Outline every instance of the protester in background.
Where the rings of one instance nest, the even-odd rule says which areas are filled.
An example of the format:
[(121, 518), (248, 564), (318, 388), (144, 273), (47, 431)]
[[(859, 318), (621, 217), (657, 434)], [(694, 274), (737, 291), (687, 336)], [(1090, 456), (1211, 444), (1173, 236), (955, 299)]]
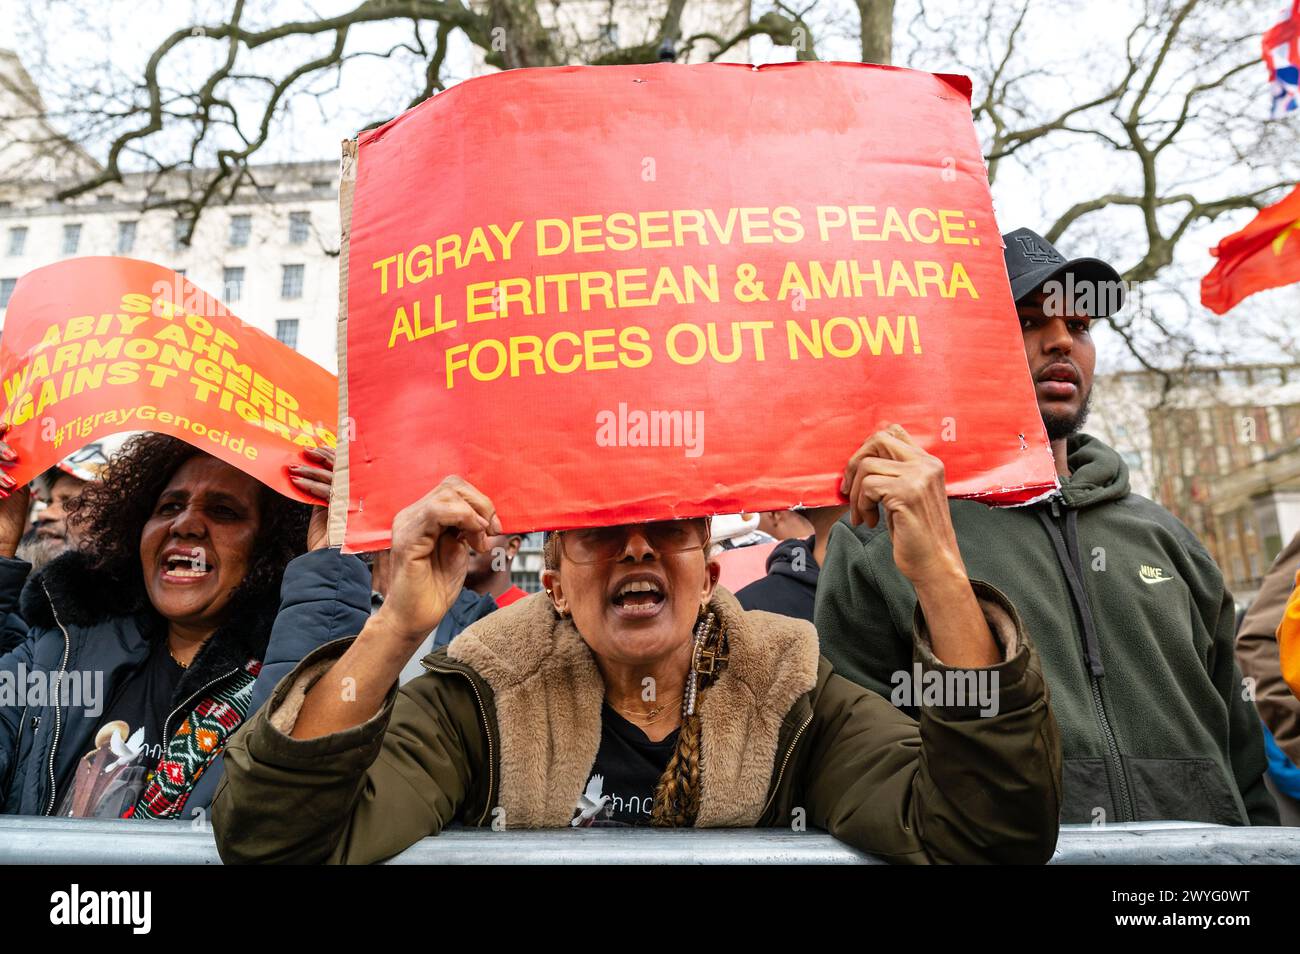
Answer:
[(505, 607), (529, 595), (513, 583), (511, 572), (513, 562), (523, 542), (523, 536), (518, 534), (501, 534), (488, 536), (489, 548), (484, 552), (471, 551), (464, 586), (483, 596), (491, 597), (499, 609)]
[(1253, 700), (1265, 727), (1267, 748), (1270, 734), (1273, 744), (1268, 753), (1270, 782), (1283, 796), (1279, 803), (1283, 824), (1300, 825), (1300, 745), (1300, 703), (1283, 678), (1277, 633), (1300, 568), (1300, 534), (1296, 534), (1276, 558), (1263, 580), (1257, 596), (1243, 617), (1236, 634), (1236, 656), (1244, 676), (1253, 682)]
[[(325, 510), (292, 501), (248, 475), (180, 440), (157, 433), (134, 437), (112, 460), (103, 478), (70, 502), (70, 521), (82, 535), (84, 548), (65, 553), (27, 583), (20, 603), (31, 632), (19, 648), (0, 659), (0, 669), (19, 685), (43, 685), (42, 697), (0, 707), (0, 812), (86, 816), (181, 817), (183, 810), (206, 809), (219, 776), (220, 757), (229, 736), (251, 709), (257, 675), (272, 681), (297, 660), (285, 646), (299, 635), (271, 638), (283, 577), (288, 604), (296, 592), (329, 590), (329, 582), (313, 574), (315, 553), (288, 564), (296, 555), (325, 546)], [(309, 451), (311, 463), (291, 467), (291, 479), (307, 493), (327, 498), (333, 464), (331, 451)], [(21, 494), (13, 492), (0, 508), (5, 526), (17, 522), (25, 509)], [(28, 564), (0, 556), (0, 570), (27, 573)], [(0, 456), (12, 464), (14, 455), (6, 446)]]
[[(1300, 696), (1300, 570), (1296, 570), (1294, 588), (1285, 608), (1277, 630), (1280, 667), (1283, 678), (1296, 696)], [(1270, 751), (1270, 771), (1279, 788), (1292, 800), (1288, 808), (1293, 809), (1300, 800), (1300, 772), (1295, 761), (1286, 757), (1275, 741)], [(1294, 811), (1289, 819), (1294, 823)]]
[(812, 533), (802, 539), (784, 539), (767, 558), (767, 575), (736, 592), (737, 601), (747, 610), (762, 610), (813, 621), (815, 597), (821, 567), (825, 560), (831, 529), (847, 509), (845, 505), (799, 510)]
[[(67, 525), (67, 505), (88, 483), (98, 479), (107, 463), (102, 444), (96, 443), (87, 446), (38, 477), (27, 487), (8, 487), (13, 498), (0, 511), (0, 557), (18, 559), (0, 564), (0, 656), (13, 650), (26, 637), (28, 627), (18, 611), (19, 596), (28, 574), (33, 569), (38, 571), (64, 552), (79, 545), (78, 533)], [(33, 490), (38, 498), (34, 504), (28, 505)]]
[(1056, 732), (1032, 648), (1005, 599), (961, 573), (936, 461), (908, 442), (909, 458), (890, 475), (865, 476), (868, 459), (851, 462), (855, 495), (888, 484), (899, 563), (920, 593), (915, 658), (928, 673), (997, 681), (997, 711), (981, 716), (978, 707), (929, 708), (916, 721), (833, 673), (819, 656), (816, 631), (806, 622), (743, 609), (717, 583), (705, 519), (565, 531), (548, 536), (542, 592), (478, 622), (424, 661), (427, 673), (398, 689), (399, 670), (461, 591), (471, 547), (482, 553), (497, 525), (493, 503), (459, 478), (449, 478), (393, 521), (391, 592), (379, 612), (368, 618), (361, 606), (338, 606), (337, 615), (351, 615), (361, 635), (323, 647), (304, 660), (227, 749), (225, 781), (212, 807), (218, 848), (225, 862), (375, 862), (453, 823), (527, 828), (646, 823), (663, 827), (787, 826), (798, 815), (858, 848), (897, 862), (1044, 862), (1057, 838), (1059, 767)]
[(34, 571), (38, 571), (66, 550), (77, 547), (79, 542), (75, 528), (70, 528), (66, 519), (68, 502), (78, 496), (87, 484), (100, 478), (108, 462), (103, 445), (94, 442), (71, 455), (32, 481), (31, 488), (37, 499), (33, 509), (30, 529), (19, 544), (16, 555), (21, 559), (31, 563)]
[(810, 536), (814, 530), (805, 510), (781, 510), (760, 513), (757, 530), (766, 534), (776, 541), (783, 541)]
[(38, 571), (62, 553), (77, 546), (74, 534), (69, 531), (66, 519), (68, 502), (79, 494), (86, 481), (56, 468), (52, 468), (33, 481), (30, 489), (36, 498), (32, 507), (31, 528), (19, 544), (17, 556), (32, 564), (34, 570)]
[(362, 553), (358, 557), (369, 567), (371, 580), (371, 604), (372, 610), (378, 610), (388, 592), (390, 559), (390, 551), (385, 550)]
[[(1119, 276), (1109, 265), (1094, 259), (1067, 260), (1047, 241), (1026, 228), (1005, 235), (1005, 257), (1034, 389), (1061, 483), (1060, 491), (1036, 505), (1002, 509), (957, 499), (948, 503), (966, 569), (1007, 593), (1038, 642), (1065, 751), (1063, 823), (1100, 823), (1171, 819), (1231, 824), (1277, 824), (1278, 812), (1264, 783), (1265, 761), (1260, 722), (1243, 689), (1233, 652), (1234, 602), (1215, 563), (1193, 533), (1162, 507), (1129, 491), (1127, 467), (1114, 450), (1080, 431), (1088, 410), (1095, 360), (1091, 316), (1105, 317), (1122, 302)], [(825, 654), (837, 671), (889, 699), (896, 674), (910, 669), (915, 592), (892, 558), (889, 528), (880, 525), (835, 528), (819, 583), (815, 618)]]

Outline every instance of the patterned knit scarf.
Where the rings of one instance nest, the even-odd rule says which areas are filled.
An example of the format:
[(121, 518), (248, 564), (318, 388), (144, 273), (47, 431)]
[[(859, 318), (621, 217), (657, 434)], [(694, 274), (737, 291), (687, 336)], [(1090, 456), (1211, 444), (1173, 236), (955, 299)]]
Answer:
[(251, 658), (243, 668), (227, 679), (193, 708), (170, 740), (147, 786), (136, 803), (122, 814), (128, 818), (179, 818), (186, 801), (206, 769), (223, 750), (229, 737), (247, 716), (253, 686), (262, 663)]

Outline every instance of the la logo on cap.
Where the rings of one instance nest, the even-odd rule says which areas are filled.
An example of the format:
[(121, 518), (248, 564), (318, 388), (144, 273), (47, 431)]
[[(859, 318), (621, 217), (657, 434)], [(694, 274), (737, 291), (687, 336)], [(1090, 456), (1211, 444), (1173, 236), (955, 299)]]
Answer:
[(1015, 237), (1022, 247), (1025, 257), (1031, 262), (1037, 264), (1052, 264), (1065, 261), (1063, 257), (1059, 254), (1041, 244), (1032, 235), (1021, 235)]

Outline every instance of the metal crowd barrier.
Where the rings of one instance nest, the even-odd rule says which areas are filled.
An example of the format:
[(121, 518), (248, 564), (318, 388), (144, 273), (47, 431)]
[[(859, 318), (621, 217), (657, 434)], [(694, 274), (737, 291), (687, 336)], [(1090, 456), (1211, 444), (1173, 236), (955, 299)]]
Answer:
[[(456, 828), (417, 843), (390, 862), (397, 864), (853, 864), (880, 864), (876, 859), (850, 848), (822, 832), (766, 829), (677, 831), (655, 830), (593, 830), (499, 831)], [(140, 822), (0, 816), (0, 864), (104, 864), (159, 865), (220, 864), (210, 827), (191, 822)], [(1300, 828), (1226, 827), (1164, 822), (1116, 824), (1100, 828), (1078, 825), (1063, 826), (1052, 864), (1300, 864)]]

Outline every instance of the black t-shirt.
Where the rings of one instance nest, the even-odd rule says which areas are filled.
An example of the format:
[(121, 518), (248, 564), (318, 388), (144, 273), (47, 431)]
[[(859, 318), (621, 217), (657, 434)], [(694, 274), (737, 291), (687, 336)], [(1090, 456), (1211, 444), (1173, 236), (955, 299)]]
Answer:
[(162, 754), (163, 723), (172, 710), (175, 691), (185, 670), (172, 657), (168, 649), (167, 639), (163, 637), (156, 640), (145, 664), (124, 680), (113, 696), (100, 721), (97, 731), (115, 721), (125, 723), (128, 728), (125, 734), (128, 739), (140, 728), (144, 729), (141, 763), (152, 769), (157, 763)]
[[(594, 766), (582, 802), (589, 817), (580, 822), (579, 826), (632, 826), (649, 825), (655, 790), (677, 744), (677, 729), (660, 742), (652, 742), (640, 728), (627, 720), (607, 704), (602, 707), (602, 725), (601, 740)], [(605, 798), (604, 806), (597, 810), (595, 804)]]
[(164, 722), (172, 711), (174, 694), (185, 670), (172, 658), (163, 635), (156, 640), (144, 664), (115, 687), (110, 701), (96, 727), (95, 748), (83, 754), (76, 766), (57, 813), (61, 816), (90, 817), (116, 817), (134, 802), (161, 758)]

